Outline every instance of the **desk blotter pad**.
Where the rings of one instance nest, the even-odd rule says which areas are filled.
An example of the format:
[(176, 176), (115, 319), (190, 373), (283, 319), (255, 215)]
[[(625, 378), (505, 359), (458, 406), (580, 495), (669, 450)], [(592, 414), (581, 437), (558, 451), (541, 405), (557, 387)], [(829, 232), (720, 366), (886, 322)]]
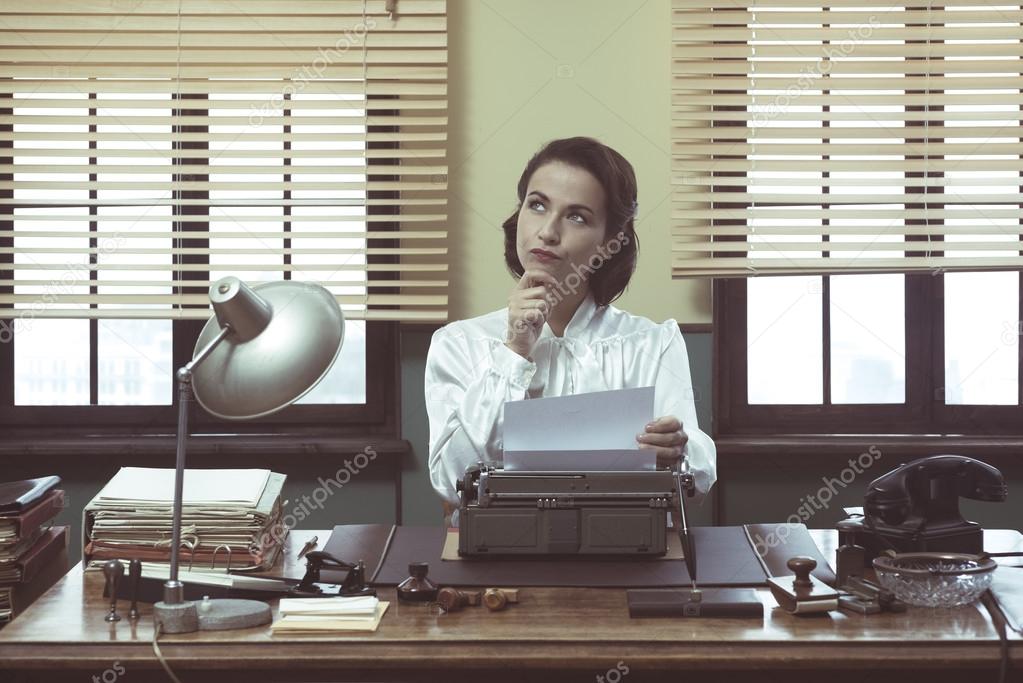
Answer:
[[(447, 531), (441, 527), (396, 527), (388, 545), (391, 527), (386, 525), (337, 526), (323, 549), (346, 561), (363, 559), (375, 585), (396, 585), (407, 577), (409, 562), (425, 561), (430, 564), (430, 578), (442, 585), (475, 586), (511, 585), (519, 586), (644, 587), (685, 586), (691, 583), (683, 563), (648, 558), (610, 559), (577, 558), (563, 559), (508, 558), (445, 562), (440, 559)], [(728, 527), (705, 527), (694, 529), (694, 538), (699, 555), (698, 576), (700, 586), (757, 586), (766, 584), (766, 573), (750, 545), (743, 526)], [(384, 557), (378, 571), (372, 571), (382, 553)]]

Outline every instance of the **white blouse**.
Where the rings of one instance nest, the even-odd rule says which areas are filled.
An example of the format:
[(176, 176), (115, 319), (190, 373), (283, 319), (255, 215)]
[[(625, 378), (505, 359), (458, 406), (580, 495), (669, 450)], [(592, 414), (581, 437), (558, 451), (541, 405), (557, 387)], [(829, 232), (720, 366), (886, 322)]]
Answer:
[[(699, 429), (686, 347), (676, 321), (670, 319), (659, 325), (611, 306), (598, 307), (589, 295), (575, 312), (562, 337), (556, 337), (546, 323), (528, 361), (504, 345), (508, 321), (507, 308), (472, 319), (454, 322), (434, 332), (428, 355), (425, 374), (425, 396), (430, 426), (429, 465), (432, 484), (443, 498), (457, 505), (456, 483), (468, 467), (480, 461), (501, 464), (504, 401), (650, 386), (655, 386), (655, 418), (670, 415), (678, 417), (689, 439), (683, 453), (689, 471), (693, 472), (698, 493), (705, 494), (716, 480), (716, 448), (710, 437)], [(636, 425), (636, 434), (644, 431), (644, 425)]]

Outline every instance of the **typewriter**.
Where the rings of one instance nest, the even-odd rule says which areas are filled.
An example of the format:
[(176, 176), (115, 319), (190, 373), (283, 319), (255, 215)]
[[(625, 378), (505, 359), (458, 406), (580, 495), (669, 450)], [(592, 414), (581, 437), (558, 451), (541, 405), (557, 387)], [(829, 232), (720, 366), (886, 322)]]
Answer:
[(667, 549), (667, 512), (679, 508), (678, 490), (691, 496), (695, 489), (692, 474), (664, 469), (640, 471), (509, 471), (482, 463), (469, 467), (456, 485), (460, 497), (459, 554), (464, 557), (480, 557), (501, 555), (606, 555), (655, 556), (664, 555)]

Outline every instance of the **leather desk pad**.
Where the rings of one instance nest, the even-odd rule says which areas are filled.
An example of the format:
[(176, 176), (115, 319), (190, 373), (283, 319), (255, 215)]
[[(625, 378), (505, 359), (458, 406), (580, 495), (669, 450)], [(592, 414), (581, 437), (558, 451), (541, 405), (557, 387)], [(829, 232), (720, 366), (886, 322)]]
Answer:
[[(506, 558), (447, 561), (440, 559), (447, 531), (441, 527), (370, 525), (342, 525), (335, 528), (324, 550), (345, 561), (365, 560), (371, 583), (383, 586), (396, 585), (408, 577), (408, 563), (421, 561), (430, 563), (429, 578), (441, 585), (478, 586), (510, 585), (523, 586), (631, 588), (636, 587), (686, 586), (691, 583), (684, 563), (647, 558)], [(778, 571), (774, 562), (763, 563), (754, 550), (744, 526), (700, 527), (693, 529), (695, 545), (698, 551), (698, 584), (702, 586), (765, 586), (768, 572)], [(791, 530), (783, 547), (775, 547), (770, 555), (787, 558), (811, 550), (820, 558), (819, 552), (805, 528), (798, 524)]]

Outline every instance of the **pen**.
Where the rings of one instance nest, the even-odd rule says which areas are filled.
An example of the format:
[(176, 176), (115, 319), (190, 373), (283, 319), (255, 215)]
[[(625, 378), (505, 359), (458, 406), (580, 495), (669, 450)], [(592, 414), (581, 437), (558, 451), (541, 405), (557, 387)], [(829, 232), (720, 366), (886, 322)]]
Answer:
[(682, 473), (676, 473), (676, 487), (679, 500), (680, 521), (679, 534), (686, 567), (691, 579), (692, 586), (691, 601), (699, 601), (700, 594), (696, 583), (697, 569), (695, 553), (695, 546), (687, 522), (682, 484)]
[(306, 542), (301, 550), (298, 555), (298, 559), (301, 559), (307, 553), (317, 546), (318, 540), (318, 536), (313, 536), (310, 540)]

